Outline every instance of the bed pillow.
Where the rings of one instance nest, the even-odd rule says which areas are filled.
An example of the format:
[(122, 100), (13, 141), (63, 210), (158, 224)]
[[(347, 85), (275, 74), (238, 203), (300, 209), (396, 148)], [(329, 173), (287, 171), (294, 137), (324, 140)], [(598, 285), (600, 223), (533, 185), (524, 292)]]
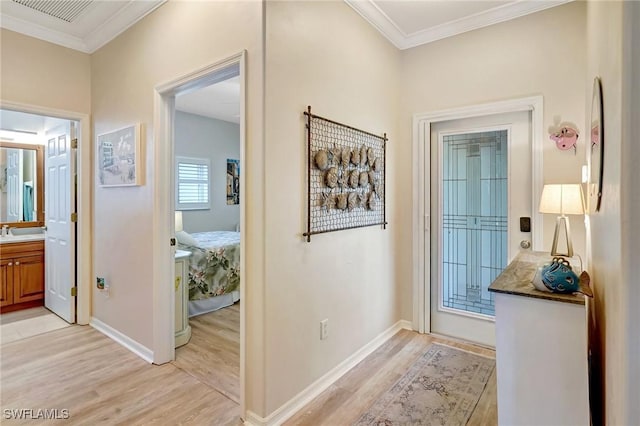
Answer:
[(179, 243), (183, 245), (195, 247), (199, 247), (197, 242), (191, 235), (184, 231), (178, 231), (180, 232), (176, 232), (176, 238)]

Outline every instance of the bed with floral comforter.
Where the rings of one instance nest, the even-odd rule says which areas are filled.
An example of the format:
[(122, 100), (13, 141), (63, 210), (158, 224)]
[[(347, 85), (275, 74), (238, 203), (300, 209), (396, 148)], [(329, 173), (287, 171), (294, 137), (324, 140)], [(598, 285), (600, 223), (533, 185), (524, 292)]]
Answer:
[(227, 294), (239, 289), (240, 277), (239, 273), (240, 261), (240, 232), (212, 231), (191, 234), (198, 246), (179, 244), (180, 248), (191, 252), (188, 276), (189, 294), (189, 300), (202, 300)]

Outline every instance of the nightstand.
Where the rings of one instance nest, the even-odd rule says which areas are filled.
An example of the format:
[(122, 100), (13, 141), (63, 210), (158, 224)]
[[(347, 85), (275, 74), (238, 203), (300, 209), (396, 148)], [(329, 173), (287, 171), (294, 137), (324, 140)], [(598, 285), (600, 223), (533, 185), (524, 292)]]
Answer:
[(187, 276), (188, 276), (189, 257), (191, 256), (191, 252), (183, 250), (176, 250), (175, 257), (175, 279), (174, 283), (175, 291), (175, 347), (181, 346), (187, 343), (191, 336), (191, 328), (188, 321), (188, 306), (189, 292)]

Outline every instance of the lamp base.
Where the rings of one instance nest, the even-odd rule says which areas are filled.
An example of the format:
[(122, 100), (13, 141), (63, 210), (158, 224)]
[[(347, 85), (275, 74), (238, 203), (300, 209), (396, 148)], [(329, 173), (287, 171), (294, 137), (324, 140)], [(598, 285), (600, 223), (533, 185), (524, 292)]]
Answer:
[[(563, 215), (557, 217), (555, 230), (554, 237), (551, 250), (551, 255), (554, 256), (573, 257), (574, 253), (572, 244), (570, 228), (570, 224), (567, 216)], [(557, 247), (559, 238), (560, 230), (561, 226), (564, 230), (566, 240), (567, 252), (563, 253), (559, 252)]]

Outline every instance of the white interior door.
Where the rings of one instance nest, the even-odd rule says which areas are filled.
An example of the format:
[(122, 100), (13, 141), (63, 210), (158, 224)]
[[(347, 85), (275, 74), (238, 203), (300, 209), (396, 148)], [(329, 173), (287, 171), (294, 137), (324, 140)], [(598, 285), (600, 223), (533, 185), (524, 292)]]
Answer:
[(75, 224), (70, 218), (75, 209), (75, 152), (71, 147), (71, 141), (75, 136), (75, 125), (71, 122), (67, 122), (46, 132), (45, 161), (45, 219), (46, 223), (45, 256), (46, 277), (45, 282), (45, 306), (52, 311), (70, 323), (75, 322), (76, 297), (72, 295), (75, 285)]
[(23, 149), (6, 149), (7, 157), (7, 222), (18, 222), (23, 220), (22, 200), (23, 192), (22, 166), (23, 158)]
[(518, 112), (439, 122), (431, 126), (431, 235), (426, 244), (431, 244), (430, 287), (431, 332), (450, 336), (495, 347), (494, 305), (493, 296), (487, 288), (521, 248), (521, 241), (531, 241), (531, 233), (520, 231), (520, 217), (531, 217), (531, 124), (530, 111)]

